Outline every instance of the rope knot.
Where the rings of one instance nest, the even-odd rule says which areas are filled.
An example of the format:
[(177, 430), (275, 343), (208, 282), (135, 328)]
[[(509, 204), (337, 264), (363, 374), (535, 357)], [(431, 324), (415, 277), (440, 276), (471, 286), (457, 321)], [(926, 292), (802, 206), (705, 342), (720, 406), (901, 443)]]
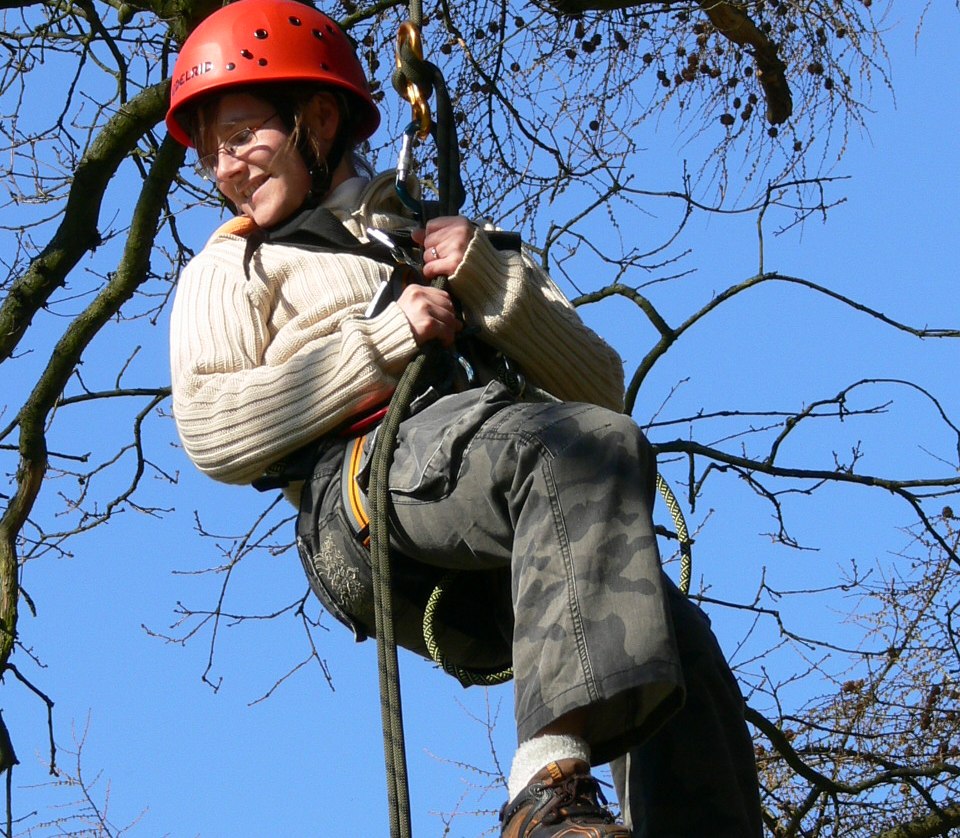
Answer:
[(418, 135), (424, 140), (431, 129), (432, 117), (428, 101), (434, 91), (434, 79), (437, 71), (434, 65), (424, 59), (420, 29), (408, 19), (399, 27), (396, 45), (396, 64), (392, 77), (392, 83), (397, 92), (411, 104), (414, 119), (419, 125)]

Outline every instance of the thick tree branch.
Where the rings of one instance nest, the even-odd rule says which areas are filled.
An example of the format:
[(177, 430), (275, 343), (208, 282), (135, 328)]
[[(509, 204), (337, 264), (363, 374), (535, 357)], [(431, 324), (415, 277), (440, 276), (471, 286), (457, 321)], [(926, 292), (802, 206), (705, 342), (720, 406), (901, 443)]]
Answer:
[(952, 834), (952, 830), (960, 827), (960, 804), (953, 804), (909, 822), (898, 825), (891, 829), (886, 829), (876, 834), (875, 838), (935, 838)]
[(54, 291), (63, 285), (68, 275), (85, 253), (96, 248), (101, 241), (98, 225), (101, 203), (107, 187), (123, 160), (134, 148), (143, 135), (162, 118), (166, 108), (169, 83), (164, 82), (146, 89), (121, 108), (103, 127), (77, 167), (59, 228), (43, 251), (33, 260), (28, 270), (14, 282), (6, 298), (0, 306), (0, 363), (10, 357), (39, 309), (44, 306)]
[[(722, 0), (696, 0), (698, 4), (716, 29), (728, 40), (751, 51), (757, 63), (758, 74), (767, 102), (767, 121), (773, 125), (780, 125), (787, 121), (793, 112), (792, 97), (786, 79), (786, 64), (778, 57), (779, 45), (770, 39), (757, 25), (744, 9), (746, 4)], [(668, 0), (547, 0), (552, 5), (565, 14), (579, 14), (591, 10), (609, 11), (640, 6), (659, 6), (669, 11), (671, 4)]]
[(17, 489), (0, 521), (0, 669), (6, 665), (16, 638), (17, 604), (17, 537), (33, 506), (45, 473), (47, 458), (45, 427), (49, 415), (86, 347), (103, 326), (133, 294), (148, 274), (150, 254), (170, 187), (184, 158), (184, 149), (167, 136), (162, 144), (139, 197), (122, 259), (115, 274), (89, 307), (73, 321), (53, 351), (51, 359), (20, 412), (20, 462), (17, 474)]

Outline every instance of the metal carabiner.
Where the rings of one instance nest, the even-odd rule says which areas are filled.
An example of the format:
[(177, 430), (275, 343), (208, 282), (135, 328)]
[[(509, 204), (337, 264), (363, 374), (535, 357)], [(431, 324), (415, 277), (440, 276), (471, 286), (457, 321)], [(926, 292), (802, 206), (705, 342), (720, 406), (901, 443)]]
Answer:
[(422, 89), (416, 84), (406, 79), (403, 66), (404, 58), (403, 54), (405, 49), (409, 49), (415, 60), (423, 62), (423, 48), (420, 30), (409, 20), (400, 25), (397, 35), (395, 50), (395, 66), (406, 82), (406, 90), (402, 92), (412, 108), (413, 119), (418, 123), (418, 133), (421, 140), (425, 139), (430, 130), (432, 122), (431, 108)]
[(406, 128), (403, 133), (400, 151), (396, 168), (395, 191), (400, 199), (414, 214), (416, 220), (422, 225), (424, 218), (422, 202), (412, 195), (407, 184), (408, 177), (412, 175), (414, 170), (413, 150), (418, 140), (419, 132), (419, 124), (414, 120)]

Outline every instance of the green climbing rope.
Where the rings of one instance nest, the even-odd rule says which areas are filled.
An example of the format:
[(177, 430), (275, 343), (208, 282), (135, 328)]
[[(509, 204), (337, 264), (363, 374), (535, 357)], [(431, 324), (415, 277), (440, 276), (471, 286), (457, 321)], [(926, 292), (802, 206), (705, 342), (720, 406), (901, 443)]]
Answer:
[[(409, 791), (396, 641), (392, 613), (392, 573), (390, 563), (388, 478), (400, 424), (408, 412), (411, 399), (419, 391), (432, 354), (443, 351), (438, 345), (428, 345), (406, 368), (392, 397), (388, 411), (379, 429), (372, 459), (369, 495), (370, 505), (370, 551), (374, 585), (375, 632), (377, 639), (378, 663), (391, 838), (411, 838)], [(438, 105), (436, 127), (438, 162), (438, 215), (458, 214), (465, 198), (460, 172), (452, 105), (441, 73), (435, 66), (423, 60), (419, 40), (422, 13), (419, 0), (410, 0), (410, 21), (401, 28), (406, 34), (398, 44), (398, 65), (402, 64), (403, 74), (395, 80), (395, 85), (402, 85), (401, 94), (412, 92), (422, 108), (431, 91), (436, 93)], [(437, 277), (432, 286), (446, 288), (446, 277)], [(424, 119), (430, 123), (429, 109)]]

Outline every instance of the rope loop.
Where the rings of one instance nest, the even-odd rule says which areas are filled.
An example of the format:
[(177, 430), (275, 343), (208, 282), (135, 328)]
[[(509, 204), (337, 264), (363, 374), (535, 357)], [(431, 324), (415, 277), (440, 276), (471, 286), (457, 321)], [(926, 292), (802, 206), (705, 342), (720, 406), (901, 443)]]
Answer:
[(671, 488), (658, 471), (656, 479), (656, 485), (672, 517), (681, 553), (681, 562), (678, 586), (683, 595), (689, 595), (692, 572), (692, 543), (680, 505)]
[(458, 575), (455, 570), (444, 575), (434, 589), (427, 601), (423, 618), (423, 634), (428, 653), (443, 671), (457, 679), (463, 687), (476, 686), (494, 686), (508, 682), (513, 676), (512, 666), (499, 670), (476, 670), (458, 666), (449, 662), (442, 652), (435, 636), (435, 627), (436, 611), (449, 583)]

